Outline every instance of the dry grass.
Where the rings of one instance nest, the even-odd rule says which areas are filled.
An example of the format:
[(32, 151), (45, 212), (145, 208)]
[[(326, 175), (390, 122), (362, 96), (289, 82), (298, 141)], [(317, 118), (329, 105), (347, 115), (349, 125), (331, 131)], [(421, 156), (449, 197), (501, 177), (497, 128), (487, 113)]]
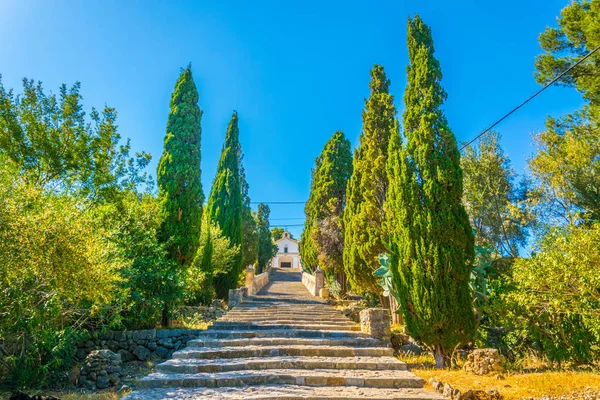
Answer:
[(544, 396), (569, 396), (576, 393), (582, 393), (588, 390), (600, 391), (600, 376), (597, 372), (571, 371), (516, 372), (508, 372), (501, 375), (505, 379), (500, 379), (495, 375), (479, 376), (466, 372), (460, 368), (440, 370), (434, 368), (435, 363), (431, 354), (416, 356), (400, 356), (401, 360), (408, 363), (413, 373), (425, 379), (427, 383), (426, 387), (430, 389), (429, 379), (433, 378), (444, 383), (448, 383), (453, 387), (463, 391), (470, 389), (489, 390), (497, 390), (506, 400), (533, 397), (538, 398)]
[[(32, 395), (40, 394), (45, 395), (51, 395), (58, 398), (62, 400), (118, 400), (120, 397), (116, 392), (108, 391), (90, 394), (75, 390), (70, 391), (26, 391), (27, 394)], [(0, 391), (0, 399), (9, 399), (11, 393), (5, 392)]]
[[(495, 389), (506, 399), (520, 399), (524, 397), (561, 396), (567, 396), (571, 394), (584, 392), (589, 388), (600, 391), (600, 375), (588, 372), (552, 371), (533, 373), (504, 374), (504, 380), (500, 380), (495, 376), (491, 375), (485, 376), (479, 376), (459, 370), (412, 369), (412, 372), (428, 381), (432, 377), (463, 391), (470, 389), (490, 390)], [(431, 388), (428, 382), (426, 387)]]

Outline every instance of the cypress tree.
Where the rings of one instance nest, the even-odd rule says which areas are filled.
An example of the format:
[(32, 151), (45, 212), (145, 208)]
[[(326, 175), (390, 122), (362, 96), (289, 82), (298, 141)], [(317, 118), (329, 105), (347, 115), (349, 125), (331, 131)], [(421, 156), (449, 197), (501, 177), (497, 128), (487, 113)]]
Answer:
[(318, 263), (318, 254), (316, 246), (314, 242), (312, 233), (314, 225), (316, 221), (309, 213), (313, 211), (308, 211), (305, 204), (305, 214), (306, 218), (303, 232), (302, 232), (299, 244), (299, 250), (302, 262), (303, 268), (310, 271), (316, 270)]
[(187, 266), (192, 262), (199, 244), (203, 208), (204, 196), (201, 184), (201, 155), (200, 151), (201, 131), (200, 125), (202, 113), (198, 105), (198, 92), (192, 76), (191, 65), (180, 73), (171, 98), (169, 114), (164, 142), (164, 151), (158, 165), (157, 174), (162, 220), (159, 236), (167, 245), (170, 258), (176, 261), (181, 266)]
[(243, 206), (242, 211), (242, 230), (243, 234), (242, 255), (242, 267), (256, 263), (258, 255), (258, 235), (256, 221), (251, 209), (251, 200), (249, 196), (249, 185), (246, 178), (245, 171), (242, 162), (242, 157), (240, 157), (240, 178), (241, 176)]
[[(240, 245), (242, 241), (242, 188), (240, 174), (240, 163), (241, 148), (239, 140), (238, 117), (237, 112), (234, 111), (227, 129), (225, 141), (208, 202), (207, 211), (211, 221), (218, 224), (224, 236), (230, 239), (231, 245)], [(228, 290), (236, 287), (242, 267), (242, 256), (241, 251), (233, 260), (227, 273), (216, 275), (214, 280), (216, 295), (220, 298), (226, 298)]]
[(277, 247), (273, 242), (272, 236), (269, 227), (270, 209), (268, 205), (262, 203), (258, 205), (257, 218), (258, 244), (258, 260), (256, 273), (259, 274), (265, 270), (269, 262), (275, 255), (277, 251)]
[[(321, 265), (328, 275), (339, 274), (338, 283), (344, 287), (346, 279), (343, 273), (342, 250), (343, 246), (342, 215), (345, 204), (347, 183), (352, 171), (352, 161), (351, 144), (341, 131), (337, 131), (327, 142), (321, 154), (317, 157), (312, 175), (311, 190), (305, 209), (306, 222), (302, 243), (307, 243), (313, 248)], [(306, 258), (302, 253), (303, 264)]]
[(474, 239), (467, 214), (461, 202), (463, 187), (459, 153), (455, 138), (442, 111), (442, 105), (447, 96), (440, 83), (442, 76), (439, 62), (434, 56), (434, 49), (430, 28), (416, 15), (414, 19), (409, 19), (407, 40), (409, 53), (408, 77), (404, 100), (405, 104), (404, 121), (406, 144), (402, 149), (399, 136), (391, 141), (388, 168), (390, 175), (390, 186), (386, 207), (390, 232), (390, 262), (395, 286), (399, 294), (400, 305), (408, 331), (413, 337), (429, 346), (434, 352), (437, 367), (442, 367), (447, 364), (449, 354), (456, 345), (469, 342), (475, 332), (475, 321), (471, 301), (471, 293), (468, 285), (474, 256)]
[(388, 181), (386, 170), (387, 155), (390, 136), (397, 133), (398, 125), (393, 97), (389, 92), (390, 81), (386, 76), (382, 66), (376, 64), (371, 71), (370, 94), (362, 114), (363, 126), (359, 145), (354, 154), (352, 175), (347, 185), (346, 206), (344, 212), (344, 245), (343, 256), (344, 268), (354, 291), (360, 294), (382, 292), (373, 273), (379, 266), (378, 256), (386, 250), (385, 244), (388, 240), (384, 225), (385, 218), (383, 208), (386, 196)]

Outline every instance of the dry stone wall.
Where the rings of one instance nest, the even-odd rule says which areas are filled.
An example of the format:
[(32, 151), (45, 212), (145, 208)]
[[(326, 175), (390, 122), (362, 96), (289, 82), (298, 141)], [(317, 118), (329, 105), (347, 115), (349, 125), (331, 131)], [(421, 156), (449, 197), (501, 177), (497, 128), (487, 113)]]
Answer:
[(168, 329), (156, 330), (152, 329), (150, 330), (116, 331), (110, 331), (98, 334), (86, 341), (80, 342), (77, 347), (77, 358), (83, 361), (92, 352), (96, 350), (109, 350), (120, 355), (122, 361), (124, 362), (137, 360), (144, 361), (151, 359), (165, 359), (170, 357), (174, 351), (184, 348), (189, 340), (195, 339), (202, 330), (184, 329)]

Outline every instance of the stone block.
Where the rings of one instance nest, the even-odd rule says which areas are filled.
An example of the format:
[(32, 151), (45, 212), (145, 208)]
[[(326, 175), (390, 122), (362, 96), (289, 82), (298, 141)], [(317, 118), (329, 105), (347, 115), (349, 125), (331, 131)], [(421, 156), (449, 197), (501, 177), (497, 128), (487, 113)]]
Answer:
[(166, 338), (170, 336), (169, 330), (163, 329), (161, 330), (156, 331), (156, 337), (159, 338)]
[(500, 354), (497, 349), (489, 348), (485, 348), (483, 349), (476, 349), (467, 356), (467, 360), (463, 367), (465, 371), (473, 373), (477, 375), (483, 375), (502, 372), (504, 369), (505, 358)]
[(326, 287), (322, 288), (321, 288), (319, 293), (319, 297), (323, 299), (328, 299), (329, 297), (329, 289)]
[(169, 352), (169, 350), (163, 347), (157, 347), (155, 351), (155, 353), (158, 357), (159, 358), (163, 359), (164, 357), (165, 359)]
[(138, 360), (142, 361), (146, 361), (149, 356), (150, 356), (151, 352), (146, 348), (142, 346), (137, 346), (132, 353), (136, 356)]
[(387, 344), (391, 344), (391, 331), (390, 326), (391, 318), (390, 320), (389, 310), (382, 308), (371, 308), (360, 311), (361, 331), (368, 334), (372, 337), (380, 340)]

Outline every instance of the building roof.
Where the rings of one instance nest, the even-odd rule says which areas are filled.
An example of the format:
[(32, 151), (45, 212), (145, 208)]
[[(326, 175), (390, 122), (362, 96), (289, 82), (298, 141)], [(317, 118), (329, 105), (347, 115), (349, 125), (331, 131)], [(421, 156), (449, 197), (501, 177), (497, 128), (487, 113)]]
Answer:
[(292, 238), (290, 232), (286, 231), (284, 231), (281, 238), (275, 241), (275, 243), (277, 243), (283, 240), (287, 240), (285, 239), (292, 241), (296, 243), (298, 243), (298, 240)]

